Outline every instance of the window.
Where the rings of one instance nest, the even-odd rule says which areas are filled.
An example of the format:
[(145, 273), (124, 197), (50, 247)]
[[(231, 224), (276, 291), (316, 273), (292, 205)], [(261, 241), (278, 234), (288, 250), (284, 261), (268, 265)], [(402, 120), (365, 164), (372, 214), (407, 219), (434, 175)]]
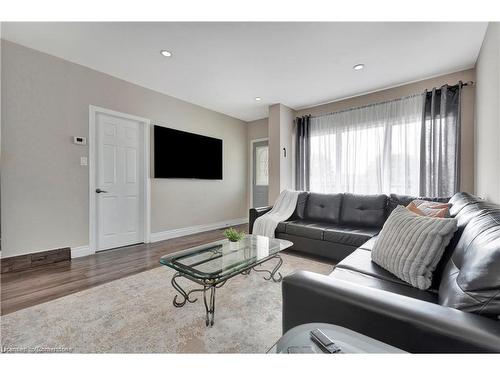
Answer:
[(258, 146), (255, 148), (256, 162), (255, 166), (256, 170), (256, 177), (255, 175), (256, 181), (256, 185), (263, 186), (268, 186), (268, 146)]
[(420, 149), (420, 137), (423, 99), (422, 94), (398, 100), (312, 118), (310, 125), (310, 190), (323, 193), (338, 192), (348, 192), (364, 194), (391, 193), (418, 195), (419, 191)]

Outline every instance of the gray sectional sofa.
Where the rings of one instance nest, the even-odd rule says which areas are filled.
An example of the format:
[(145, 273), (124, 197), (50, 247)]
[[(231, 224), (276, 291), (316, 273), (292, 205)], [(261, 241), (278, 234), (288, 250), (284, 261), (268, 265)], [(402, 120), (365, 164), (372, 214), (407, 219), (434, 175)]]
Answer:
[[(392, 210), (399, 204), (408, 205), (415, 197), (392, 194), (389, 196), (385, 195), (325, 194), (302, 192), (299, 196), (296, 209), (292, 217), (288, 220), (279, 224), (275, 233), (276, 237), (292, 241), (295, 245), (290, 249), (339, 261), (343, 259), (379, 233), (386, 219)], [(251, 208), (248, 216), (250, 217), (249, 228), (251, 234), (255, 219), (267, 212), (273, 207)], [(448, 201), (449, 198), (422, 198), (437, 201)]]

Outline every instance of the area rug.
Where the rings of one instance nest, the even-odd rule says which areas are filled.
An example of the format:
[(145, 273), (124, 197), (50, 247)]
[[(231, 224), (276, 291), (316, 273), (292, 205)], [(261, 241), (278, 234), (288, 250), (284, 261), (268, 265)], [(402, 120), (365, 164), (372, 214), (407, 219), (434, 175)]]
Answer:
[[(3, 349), (16, 348), (32, 351), (36, 348), (79, 353), (265, 353), (281, 335), (281, 321), (282, 309), (281, 284), (264, 280), (263, 274), (253, 272), (248, 275), (240, 275), (231, 279), (217, 291), (215, 322), (213, 327), (205, 327), (205, 312), (202, 298), (181, 308), (174, 307), (172, 303), (175, 293), (169, 281), (174, 272), (166, 267), (160, 267), (6, 315), (1, 317), (1, 342)], [(289, 254), (282, 254), (284, 262), (280, 272), (285, 276), (297, 270), (306, 270), (327, 274), (333, 269), (331, 265)], [(192, 282), (182, 280), (182, 284), (186, 286)], [(272, 267), (275, 261), (269, 261), (268, 267)]]

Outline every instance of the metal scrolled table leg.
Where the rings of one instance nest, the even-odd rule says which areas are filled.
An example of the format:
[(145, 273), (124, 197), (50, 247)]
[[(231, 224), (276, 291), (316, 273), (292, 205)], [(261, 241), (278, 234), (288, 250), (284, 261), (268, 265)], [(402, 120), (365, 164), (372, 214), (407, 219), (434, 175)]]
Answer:
[(215, 285), (211, 285), (209, 286), (205, 286), (203, 290), (203, 294), (205, 307), (206, 311), (206, 326), (213, 326), (214, 324), (215, 306), (215, 297), (216, 287)]
[(171, 283), (175, 290), (177, 290), (182, 297), (182, 301), (180, 302), (177, 301), (178, 295), (175, 296), (173, 300), (173, 305), (176, 307), (180, 307), (184, 306), (186, 302), (188, 302), (193, 303), (197, 301), (197, 298), (193, 299), (190, 299), (190, 297), (191, 293), (196, 292), (201, 292), (204, 290), (202, 289), (194, 289), (188, 292), (187, 292), (177, 283), (176, 279), (180, 277), (182, 277), (182, 273), (176, 272), (172, 278)]
[[(283, 263), (283, 261), (280, 255), (278, 254), (272, 258), (277, 258), (278, 262), (272, 271), (267, 270), (263, 269), (259, 269), (254, 267), (253, 270), (257, 272), (262, 272), (267, 273), (270, 275), (268, 276), (264, 276), (265, 281), (266, 280), (271, 280), (271, 279), (275, 282), (281, 282), (282, 280), (282, 276), (280, 272), (278, 272), (279, 269)], [(277, 275), (278, 277), (275, 276)]]

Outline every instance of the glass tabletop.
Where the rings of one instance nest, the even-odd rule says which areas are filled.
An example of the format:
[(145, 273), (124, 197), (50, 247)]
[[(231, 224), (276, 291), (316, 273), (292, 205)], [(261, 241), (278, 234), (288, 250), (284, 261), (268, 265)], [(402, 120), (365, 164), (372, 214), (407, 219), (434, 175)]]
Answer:
[(164, 256), (160, 259), (160, 263), (195, 278), (204, 279), (221, 279), (229, 277), (251, 267), (259, 264), (274, 256), (281, 251), (293, 245), (291, 241), (250, 234), (240, 241), (235, 243), (230, 243), (227, 239), (207, 244), (202, 245), (168, 255)]

